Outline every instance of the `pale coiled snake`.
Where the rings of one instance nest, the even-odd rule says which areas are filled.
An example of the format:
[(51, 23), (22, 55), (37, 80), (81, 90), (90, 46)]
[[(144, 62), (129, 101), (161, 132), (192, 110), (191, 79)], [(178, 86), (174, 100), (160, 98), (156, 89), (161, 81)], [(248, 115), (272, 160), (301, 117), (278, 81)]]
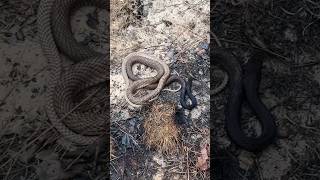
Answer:
[[(168, 65), (160, 60), (156, 58), (150, 56), (142, 53), (131, 53), (123, 60), (122, 65), (122, 74), (126, 84), (127, 85), (126, 96), (127, 101), (134, 105), (142, 105), (146, 104), (151, 101), (158, 96), (161, 90), (166, 86), (176, 81), (181, 85), (180, 101), (181, 105), (184, 109), (192, 110), (197, 104), (197, 102), (191, 91), (192, 80), (191, 79), (187, 82), (179, 76), (175, 75), (170, 75), (170, 71)], [(141, 79), (135, 76), (132, 71), (132, 68), (135, 63), (143, 64), (156, 70), (158, 75), (149, 78)], [(147, 95), (136, 97), (134, 96), (135, 92), (140, 89), (147, 89), (150, 91)], [(187, 97), (191, 100), (191, 104), (188, 104), (186, 97)]]
[[(64, 137), (73, 142), (80, 145), (85, 145), (93, 143), (101, 136), (106, 133), (107, 120), (109, 113), (104, 109), (98, 112), (84, 112), (76, 108), (77, 106), (76, 101), (80, 92), (88, 88), (103, 83), (103, 89), (108, 88), (107, 77), (108, 67), (107, 54), (100, 54), (77, 42), (73, 36), (71, 29), (70, 20), (71, 13), (80, 6), (95, 6), (104, 9), (108, 9), (108, 5), (107, 1), (99, 0), (41, 0), (38, 12), (38, 30), (41, 46), (44, 54), (48, 61), (48, 65), (50, 72), (48, 83), (48, 89), (47, 114), (52, 124)], [(63, 69), (63, 56), (76, 63), (67, 69)]]

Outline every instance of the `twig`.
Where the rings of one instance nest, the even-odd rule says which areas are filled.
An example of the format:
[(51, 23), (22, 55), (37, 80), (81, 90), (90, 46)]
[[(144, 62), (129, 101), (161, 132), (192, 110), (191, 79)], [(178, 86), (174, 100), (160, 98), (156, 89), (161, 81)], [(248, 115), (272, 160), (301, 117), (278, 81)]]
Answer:
[(135, 145), (139, 147), (139, 144), (136, 142), (134, 137), (130, 134), (125, 131), (118, 122), (114, 122), (117, 126), (118, 124), (119, 129), (120, 127), (120, 131), (121, 131), (130, 137), (132, 141), (133, 141)]
[(223, 47), (222, 46), (221, 42), (213, 31), (210, 31), (211, 36), (212, 35), (219, 47)]
[(260, 180), (263, 180), (264, 178), (262, 174), (259, 166), (258, 163), (257, 158), (256, 160), (255, 158), (254, 163), (257, 169), (259, 177)]
[(96, 89), (92, 94), (85, 98), (73, 108), (58, 120), (59, 121), (61, 122), (63, 120), (68, 116), (74, 111), (77, 109), (88, 100), (93, 97), (96, 93), (98, 93), (100, 89)]
[(7, 99), (11, 94), (16, 87), (17, 86), (13, 86), (9, 91), (2, 99), (0, 103), (0, 107), (4, 105), (6, 100), (7, 100)]
[(189, 153), (189, 149), (190, 148), (186, 147), (187, 155), (187, 179), (189, 180), (190, 179), (189, 168), (189, 155), (188, 151)]
[(70, 167), (84, 154), (88, 148), (87, 146), (77, 157), (73, 160), (72, 161), (66, 168), (65, 170), (67, 170), (65, 171), (69, 170)]
[[(227, 42), (234, 43), (246, 46), (249, 46), (259, 50), (262, 50), (266, 52), (276, 56), (284, 60), (288, 60), (286, 61), (290, 60), (290, 59), (286, 57), (276, 53), (268, 49), (263, 48), (255, 46), (251, 46), (250, 44), (245, 43), (231, 40), (222, 38), (219, 40)], [(286, 64), (288, 64), (288, 62), (284, 61), (282, 61)]]

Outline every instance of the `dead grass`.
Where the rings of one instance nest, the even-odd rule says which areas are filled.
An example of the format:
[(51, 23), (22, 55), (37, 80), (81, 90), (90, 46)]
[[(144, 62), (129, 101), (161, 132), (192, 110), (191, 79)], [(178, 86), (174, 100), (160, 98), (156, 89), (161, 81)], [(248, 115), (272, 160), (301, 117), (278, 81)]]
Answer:
[(154, 148), (160, 152), (169, 153), (169, 154), (173, 152), (178, 148), (179, 144), (180, 130), (177, 126), (174, 121), (174, 117), (176, 110), (174, 103), (169, 103), (159, 104), (161, 103), (153, 105), (148, 117), (145, 121), (143, 126), (145, 131), (144, 135), (144, 139), (146, 144), (149, 148)]

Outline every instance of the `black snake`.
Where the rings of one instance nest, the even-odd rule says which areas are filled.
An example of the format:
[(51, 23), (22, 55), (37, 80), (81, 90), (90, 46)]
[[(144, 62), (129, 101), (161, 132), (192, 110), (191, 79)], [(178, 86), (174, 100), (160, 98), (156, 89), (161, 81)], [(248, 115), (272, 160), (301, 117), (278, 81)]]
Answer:
[[(261, 72), (262, 60), (267, 57), (266, 54), (259, 51), (255, 52), (249, 61), (242, 67), (240, 64), (230, 52), (222, 48), (215, 48), (210, 52), (212, 60), (224, 69), (228, 74), (230, 91), (226, 107), (225, 114), (226, 119), (225, 124), (228, 135), (233, 142), (246, 150), (255, 152), (263, 150), (265, 148), (275, 140), (277, 133), (277, 129), (274, 118), (270, 112), (260, 99), (258, 94), (258, 90), (261, 76)], [(256, 137), (247, 137), (241, 128), (241, 107), (244, 101), (246, 100), (256, 115), (260, 122), (262, 127), (262, 132), (260, 136)]]

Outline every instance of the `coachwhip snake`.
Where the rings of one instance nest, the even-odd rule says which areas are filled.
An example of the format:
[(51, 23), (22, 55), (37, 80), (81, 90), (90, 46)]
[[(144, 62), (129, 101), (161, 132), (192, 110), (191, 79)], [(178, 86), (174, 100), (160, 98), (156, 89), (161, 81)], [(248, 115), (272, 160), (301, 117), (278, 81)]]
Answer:
[[(170, 75), (170, 71), (167, 64), (158, 59), (142, 53), (137, 52), (129, 54), (123, 61), (122, 64), (122, 75), (125, 81), (126, 87), (126, 93), (125, 95), (126, 99), (131, 105), (136, 106), (144, 105), (153, 100), (158, 96), (161, 90), (166, 86), (174, 82), (178, 82), (181, 86), (180, 102), (183, 108), (190, 110), (194, 108), (197, 104), (197, 102), (191, 91), (192, 80), (191, 79), (187, 82), (179, 76), (175, 75)], [(137, 63), (143, 64), (156, 70), (157, 74), (156, 76), (142, 79), (139, 78), (133, 74), (132, 69), (133, 65)], [(141, 96), (135, 96), (135, 92), (142, 89), (147, 89), (149, 90), (148, 94)], [(191, 100), (191, 104), (188, 104), (186, 97), (187, 97)]]
[[(108, 5), (107, 1), (97, 0), (41, 0), (38, 12), (38, 30), (41, 46), (44, 54), (48, 61), (48, 66), (50, 71), (47, 98), (48, 96), (47, 107), (47, 114), (52, 124), (62, 136), (75, 143), (81, 145), (87, 145), (97, 141), (99, 137), (106, 133), (107, 120), (109, 112), (103, 108), (99, 110), (91, 111), (81, 111), (76, 102), (80, 93), (88, 89), (102, 84), (105, 93), (108, 85), (107, 81), (108, 63), (107, 59), (108, 55), (95, 52), (87, 47), (82, 45), (75, 40), (71, 31), (70, 18), (72, 12), (78, 8), (84, 6), (95, 6), (104, 9), (108, 9)], [(75, 63), (70, 67), (64, 70), (63, 65), (64, 60), (63, 56)]]
[[(249, 151), (257, 152), (262, 150), (274, 141), (277, 135), (277, 129), (274, 118), (270, 112), (260, 99), (258, 93), (258, 91), (261, 75), (262, 60), (268, 55), (260, 51), (255, 52), (249, 61), (242, 67), (238, 61), (226, 49), (220, 48), (216, 48), (211, 51), (211, 59), (219, 64), (228, 73), (230, 90), (225, 112), (225, 122), (227, 132), (231, 140), (239, 146)], [(241, 128), (241, 107), (244, 100), (246, 100), (256, 115), (260, 122), (262, 127), (262, 132), (260, 136), (256, 137), (247, 137)]]

